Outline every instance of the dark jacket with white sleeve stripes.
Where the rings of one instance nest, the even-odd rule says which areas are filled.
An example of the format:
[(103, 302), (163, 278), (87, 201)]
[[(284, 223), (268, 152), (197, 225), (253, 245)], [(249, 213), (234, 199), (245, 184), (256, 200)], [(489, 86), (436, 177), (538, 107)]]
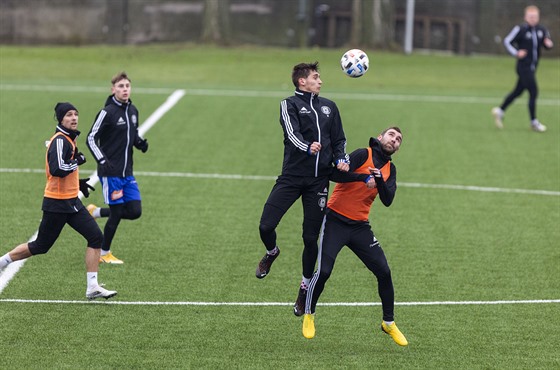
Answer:
[[(295, 95), (287, 98), (281, 102), (280, 111), (280, 121), (284, 134), (284, 157), (282, 169), (282, 175), (286, 175), (312, 177), (329, 176), (333, 168), (333, 164), (340, 160), (348, 161), (349, 157), (346, 153), (346, 140), (342, 125), (341, 118), (336, 104), (332, 101), (310, 92), (306, 92), (296, 89)], [(321, 142), (321, 150), (315, 155), (311, 155), (309, 149), (313, 142)]]
[(124, 177), (133, 175), (133, 146), (138, 147), (142, 140), (138, 133), (138, 110), (130, 100), (126, 103), (120, 102), (112, 95), (107, 98), (104, 108), (97, 115), (90, 131), (88, 135), (86, 143), (98, 164), (98, 175), (102, 177)]
[[(47, 142), (47, 165), (52, 176), (64, 178), (78, 169), (78, 162), (74, 157), (74, 152), (79, 150), (74, 150), (72, 145), (68, 140), (67, 136), (75, 142), (81, 132), (67, 129), (63, 127), (59, 124), (56, 128), (55, 133), (63, 132), (67, 137), (61, 135), (56, 137), (52, 143)], [(83, 208), (83, 205), (78, 197), (70, 199), (56, 199), (43, 197), (42, 210), (46, 212), (59, 213), (76, 213), (79, 209)]]
[(535, 71), (541, 54), (541, 47), (544, 47), (548, 49), (543, 42), (545, 38), (550, 38), (550, 33), (546, 28), (539, 24), (533, 27), (529, 26), (526, 22), (522, 24), (515, 26), (504, 39), (504, 44), (509, 53), (513, 56), (517, 56), (518, 50), (522, 49), (527, 50), (527, 56), (517, 60), (517, 67), (518, 71), (527, 70)]

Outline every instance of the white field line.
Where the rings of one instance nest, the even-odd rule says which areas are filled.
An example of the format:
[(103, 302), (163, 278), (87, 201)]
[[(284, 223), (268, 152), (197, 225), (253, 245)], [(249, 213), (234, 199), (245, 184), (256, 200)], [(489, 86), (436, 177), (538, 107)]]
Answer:
[[(493, 104), (495, 105), (501, 101), (502, 97), (447, 96), (427, 95), (380, 94), (328, 92), (325, 96), (334, 99), (374, 101), (393, 101), (416, 102), (447, 103), (480, 104)], [(198, 96), (221, 97), (273, 98), (284, 98), (289, 95), (290, 91), (270, 91), (248, 90), (203, 89), (202, 89), (184, 89), (186, 95)], [(0, 90), (11, 91), (42, 91), (96, 93), (102, 93), (110, 91), (107, 87), (70, 86), (56, 85), (28, 85), (0, 84)], [(174, 90), (167, 88), (147, 88), (135, 87), (133, 92), (143, 94), (169, 94)], [(547, 99), (539, 98), (539, 105), (552, 106), (560, 106), (560, 99)]]
[[(166, 100), (166, 101), (151, 114), (138, 129), (140, 135), (142, 136), (154, 126), (163, 116), (167, 112), (185, 95), (185, 90), (175, 90)], [(0, 274), (0, 295), (26, 261), (26, 259), (14, 262), (9, 265)], [(90, 176), (89, 184), (93, 186), (99, 181), (96, 170)], [(21, 172), (37, 173), (38, 172), (44, 174), (44, 169), (40, 170), (30, 169), (25, 169)], [(37, 236), (38, 231), (27, 241), (29, 242), (33, 241)], [(80, 199), (83, 199), (82, 194), (79, 194)], [(11, 171), (0, 171), (1, 172), (13, 172)]]
[[(529, 189), (502, 188), (496, 187), (485, 187), (465, 185), (439, 184), (429, 184), (405, 182), (398, 182), (398, 187), (413, 188), (425, 188), (484, 192), (510, 193), (536, 195), (553, 196), (560, 196), (560, 191)], [(164, 177), (193, 178), (212, 179), (235, 180), (272, 181), (276, 180), (277, 176), (251, 175), (232, 174), (204, 173), (174, 172), (163, 172), (135, 171), (135, 176)], [(0, 168), (0, 173), (31, 173), (44, 174), (44, 169), (36, 169)]]
[[(119, 301), (115, 300), (109, 301), (66, 300), (41, 300), (19, 299), (0, 299), (0, 303), (28, 303), (37, 304), (41, 303), (52, 304), (99, 304), (122, 305), (155, 306), (293, 306), (293, 302), (212, 302), (190, 301), (173, 301), (169, 302), (153, 301)], [(486, 301), (440, 301), (408, 302), (394, 302), (398, 306), (435, 306), (458, 305), (501, 305), (524, 304), (553, 304), (560, 303), (560, 299), (552, 299), (548, 300), (508, 300)], [(330, 303), (318, 303), (319, 306), (342, 306), (351, 307), (380, 306), (381, 302), (332, 302)]]
[[(23, 266), (27, 259), (22, 259), (24, 260), (19, 260), (12, 263), (7, 266), (0, 274), (0, 295), (9, 283), (15, 276), (20, 269)], [(33, 235), (29, 238), (28, 243), (36, 239), (38, 232), (37, 230)]]

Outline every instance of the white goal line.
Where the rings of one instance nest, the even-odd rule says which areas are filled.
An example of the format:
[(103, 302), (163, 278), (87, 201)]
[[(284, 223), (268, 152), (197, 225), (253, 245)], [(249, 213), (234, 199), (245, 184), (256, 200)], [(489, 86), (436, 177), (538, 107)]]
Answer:
[[(170, 301), (166, 302), (162, 301), (98, 301), (76, 300), (48, 300), (16, 299), (0, 299), (0, 303), (21, 303), (44, 304), (98, 304), (121, 305), (156, 306), (255, 306), (293, 306), (293, 302), (213, 302), (191, 301)], [(552, 299), (548, 300), (507, 300), (485, 301), (436, 301), (414, 302), (395, 302), (395, 306), (435, 306), (458, 305), (501, 305), (524, 304), (555, 304), (560, 303), (560, 299)], [(336, 306), (353, 307), (380, 306), (381, 302), (326, 302), (324, 303), (317, 303), (318, 306)]]

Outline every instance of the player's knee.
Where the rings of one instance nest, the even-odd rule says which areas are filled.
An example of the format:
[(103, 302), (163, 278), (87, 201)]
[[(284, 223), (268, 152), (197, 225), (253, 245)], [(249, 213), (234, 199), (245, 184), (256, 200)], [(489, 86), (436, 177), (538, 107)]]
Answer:
[(49, 243), (43, 243), (37, 242), (37, 240), (30, 242), (28, 245), (29, 250), (32, 255), (36, 255), (45, 254), (49, 251), (53, 244)]
[(275, 230), (275, 227), (271, 225), (264, 223), (261, 222), (259, 226), (259, 231), (261, 235), (265, 235), (269, 234)]
[(321, 266), (321, 269), (319, 273), (319, 279), (323, 281), (324, 281), (328, 280), (332, 272), (332, 266)]
[(386, 265), (374, 272), (378, 280), (382, 280), (391, 279), (391, 271), (388, 265)]
[(98, 231), (91, 235), (87, 238), (88, 247), (95, 248), (93, 249), (101, 248), (103, 243), (103, 234), (100, 229)]
[(303, 237), (304, 249), (304, 253), (307, 253), (316, 256), (318, 253), (318, 236), (314, 236), (306, 235), (304, 233)]
[(140, 209), (135, 209), (134, 211), (130, 213), (129, 220), (134, 220), (140, 218), (142, 214), (142, 210)]
[(318, 242), (318, 236), (320, 236), (316, 233), (303, 233), (302, 236), (305, 248), (317, 248)]
[(141, 202), (139, 201), (130, 201), (126, 206), (126, 219), (133, 220), (137, 219), (141, 217), (142, 211)]

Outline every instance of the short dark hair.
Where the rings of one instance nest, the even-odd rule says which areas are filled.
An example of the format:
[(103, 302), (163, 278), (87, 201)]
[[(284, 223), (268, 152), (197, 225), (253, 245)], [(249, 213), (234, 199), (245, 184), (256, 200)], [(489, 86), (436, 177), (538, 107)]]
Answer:
[(298, 80), (301, 78), (307, 78), (311, 72), (319, 72), (319, 62), (315, 61), (314, 63), (302, 63), (298, 64), (293, 67), (292, 76), (292, 80), (295, 87), (298, 88), (299, 86)]
[(402, 132), (400, 128), (396, 126), (391, 126), (393, 127), (389, 127), (382, 131), (380, 135), (382, 136), (388, 131), (392, 129), (398, 132), (403, 136)]
[(124, 71), (120, 72), (112, 77), (111, 81), (113, 85), (122, 80), (123, 79), (127, 79), (130, 83), (131, 81), (126, 72)]

